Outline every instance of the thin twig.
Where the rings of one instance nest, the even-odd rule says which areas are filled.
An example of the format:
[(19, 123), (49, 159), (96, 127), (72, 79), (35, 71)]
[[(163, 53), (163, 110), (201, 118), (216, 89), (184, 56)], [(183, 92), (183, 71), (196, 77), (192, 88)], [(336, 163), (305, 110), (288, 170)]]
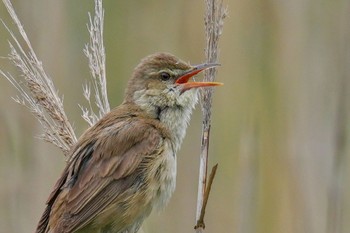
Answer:
[[(206, 89), (201, 92), (201, 100), (203, 119), (201, 149), (199, 173), (199, 177), (197, 201), (196, 220), (196, 224), (200, 219), (204, 203), (206, 189), (208, 158), (209, 142), (211, 122), (212, 89)], [(205, 51), (207, 63), (218, 63), (218, 46), (219, 38), (222, 32), (224, 19), (227, 14), (227, 10), (223, 6), (222, 0), (205, 0), (206, 6), (205, 19), (206, 47)], [(210, 69), (205, 72), (204, 81), (214, 81), (216, 74), (216, 69)], [(196, 232), (201, 232), (205, 229), (200, 226), (196, 228)]]
[(215, 166), (214, 165), (210, 174), (208, 182), (207, 187), (204, 194), (203, 204), (201, 210), (200, 216), (195, 227), (193, 228), (196, 229), (201, 228), (205, 229), (205, 225), (204, 220), (205, 212), (211, 189), (212, 184), (215, 177), (218, 165), (217, 163)]

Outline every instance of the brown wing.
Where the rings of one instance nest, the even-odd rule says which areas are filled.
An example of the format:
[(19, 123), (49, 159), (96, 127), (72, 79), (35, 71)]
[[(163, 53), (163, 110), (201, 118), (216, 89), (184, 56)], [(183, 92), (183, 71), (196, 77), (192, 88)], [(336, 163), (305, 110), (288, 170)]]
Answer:
[(159, 131), (152, 125), (138, 120), (139, 118), (125, 119), (103, 127), (95, 126), (98, 133), (94, 132), (85, 135), (78, 143), (74, 157), (67, 166), (62, 176), (57, 182), (54, 190), (51, 194), (47, 203), (47, 207), (39, 223), (37, 232), (47, 232), (49, 228), (55, 229), (55, 232), (61, 232), (70, 233), (80, 229), (85, 226), (100, 213), (127, 188), (133, 182), (132, 179), (128, 179), (139, 166), (142, 160), (145, 156), (153, 154), (157, 149), (162, 139)]

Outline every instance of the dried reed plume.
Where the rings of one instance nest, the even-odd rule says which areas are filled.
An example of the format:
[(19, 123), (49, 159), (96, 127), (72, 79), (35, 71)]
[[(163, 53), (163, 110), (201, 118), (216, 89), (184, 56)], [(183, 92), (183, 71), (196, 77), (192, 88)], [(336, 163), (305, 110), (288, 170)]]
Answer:
[[(211, 185), (215, 176), (217, 165), (214, 166), (208, 182), (207, 181), (208, 155), (211, 120), (211, 115), (212, 97), (213, 89), (207, 88), (201, 91), (201, 103), (203, 118), (201, 149), (199, 173), (198, 192), (197, 200), (196, 221), (196, 227), (195, 225), (196, 232), (203, 232), (205, 226), (204, 221), (205, 209), (209, 196)], [(206, 0), (206, 10), (204, 20), (205, 24), (206, 44), (205, 52), (207, 63), (218, 63), (218, 46), (219, 38), (222, 33), (224, 20), (227, 15), (227, 9), (223, 7), (223, 3), (222, 0)], [(205, 81), (214, 81), (217, 72), (216, 69), (210, 69), (205, 71), (204, 78)]]
[(89, 109), (81, 107), (83, 111), (83, 117), (89, 124), (91, 126), (105, 114), (110, 111), (110, 107), (108, 99), (107, 90), (106, 78), (105, 59), (105, 50), (103, 42), (103, 33), (104, 11), (102, 5), (102, 0), (95, 0), (95, 14), (93, 18), (89, 12), (89, 22), (88, 29), (90, 37), (90, 41), (85, 47), (84, 52), (87, 57), (89, 61), (89, 66), (91, 74), (92, 87), (94, 91), (95, 95), (94, 94), (95, 103), (98, 109), (98, 114), (94, 112), (91, 102), (91, 84), (84, 86), (84, 96), (88, 102), (89, 106)]
[[(20, 97), (13, 98), (15, 101), (25, 106), (32, 112), (44, 129), (44, 133), (41, 138), (53, 144), (61, 149), (67, 157), (70, 148), (77, 140), (75, 133), (64, 111), (62, 99), (58, 96), (58, 92), (55, 88), (51, 79), (44, 70), (41, 62), (37, 57), (22, 25), (14, 10), (10, 0), (2, 0), (7, 9), (20, 34), (20, 39), (16, 38), (15, 34), (3, 23), (11, 36), (12, 40), (9, 44), (11, 50), (8, 58), (18, 69), (21, 78), (14, 78), (10, 73), (0, 70), (0, 74), (6, 78), (19, 92)], [(95, 95), (94, 94), (95, 103), (99, 111), (97, 115), (93, 110), (92, 102), (90, 98), (90, 85), (84, 86), (84, 96), (87, 100), (89, 105), (89, 109), (82, 107), (83, 112), (82, 116), (91, 126), (106, 113), (110, 111), (107, 94), (105, 68), (105, 51), (103, 43), (103, 22), (104, 12), (102, 6), (102, 0), (95, 0), (95, 16), (89, 15), (89, 23), (88, 28), (90, 36), (90, 41), (85, 47), (84, 51), (89, 61), (89, 65), (91, 73), (92, 84)], [(24, 45), (20, 44), (20, 40), (24, 40)]]
[[(11, 50), (8, 56), (9, 60), (16, 66), (23, 79), (18, 82), (10, 73), (0, 70), (1, 74), (18, 90), (20, 97), (13, 98), (15, 101), (27, 107), (32, 112), (44, 129), (44, 134), (40, 137), (58, 147), (67, 155), (70, 148), (77, 140), (73, 129), (64, 111), (62, 99), (58, 96), (58, 92), (55, 88), (52, 81), (43, 68), (42, 63), (37, 57), (33, 49), (25, 31), (9, 0), (2, 0), (8, 11), (20, 34), (20, 39), (16, 38), (13, 32), (3, 23), (11, 36), (12, 42), (9, 41), (9, 45)], [(19, 40), (24, 40), (24, 46), (22, 46)]]

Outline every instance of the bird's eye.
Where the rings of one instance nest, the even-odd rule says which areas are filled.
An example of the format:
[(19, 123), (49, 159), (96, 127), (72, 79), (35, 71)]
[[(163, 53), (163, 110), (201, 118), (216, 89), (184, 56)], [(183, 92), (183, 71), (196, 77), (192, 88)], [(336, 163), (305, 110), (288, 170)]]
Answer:
[(171, 78), (170, 74), (166, 72), (162, 72), (161, 74), (160, 72), (160, 77), (163, 81), (167, 81)]

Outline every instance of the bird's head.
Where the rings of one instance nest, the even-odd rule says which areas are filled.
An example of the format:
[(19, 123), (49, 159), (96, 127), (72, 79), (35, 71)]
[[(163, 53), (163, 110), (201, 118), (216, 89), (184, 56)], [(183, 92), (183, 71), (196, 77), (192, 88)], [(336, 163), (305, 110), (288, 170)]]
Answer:
[(213, 82), (189, 82), (190, 78), (204, 70), (213, 67), (218, 66), (218, 64), (203, 64), (194, 66), (187, 64), (171, 54), (165, 53), (156, 53), (143, 59), (135, 69), (132, 77), (129, 81), (126, 91), (126, 101), (134, 103), (148, 110), (155, 108), (161, 109), (171, 107), (188, 107), (192, 108), (195, 104), (197, 100), (197, 89), (200, 87), (205, 87), (222, 85), (221, 83)]

